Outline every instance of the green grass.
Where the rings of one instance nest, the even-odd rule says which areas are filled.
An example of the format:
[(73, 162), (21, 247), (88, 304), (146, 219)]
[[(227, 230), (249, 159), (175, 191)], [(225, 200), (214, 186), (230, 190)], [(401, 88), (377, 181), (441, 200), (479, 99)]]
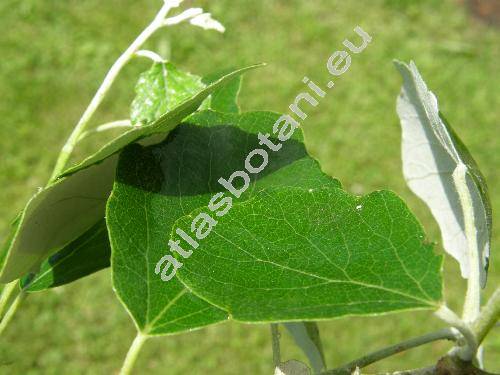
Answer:
[[(443, 112), (475, 156), (488, 181), (494, 210), (494, 224), (491, 275), (485, 295), (489, 295), (500, 280), (500, 257), (496, 251), (500, 239), (496, 220), (500, 211), (499, 149), (498, 128), (500, 32), (469, 16), (458, 1), (408, 1), (386, 0), (343, 1), (255, 0), (185, 1), (206, 7), (227, 26), (225, 35), (182, 26), (158, 33), (149, 48), (171, 49), (171, 60), (195, 73), (204, 74), (221, 68), (265, 61), (270, 66), (247, 75), (241, 101), (245, 110), (266, 109), (284, 112), (301, 87), (304, 74), (319, 83), (327, 81), (326, 60), (333, 51), (340, 49), (344, 38), (353, 36), (353, 28), (358, 24), (373, 36), (373, 41), (363, 53), (354, 57), (349, 70), (303, 125), (309, 150), (320, 160), (327, 173), (340, 178), (346, 188), (359, 194), (387, 187), (401, 195), (420, 218), (431, 240), (439, 242), (439, 232), (426, 207), (410, 193), (401, 175), (399, 127), (394, 104), (402, 81), (390, 62), (395, 58), (405, 60), (414, 59), (431, 89), (437, 94)], [(0, 119), (0, 186), (0, 233), (6, 234), (8, 223), (38, 187), (45, 184), (60, 147), (89, 101), (111, 63), (149, 21), (161, 4), (160, 0), (59, 1), (55, 0), (3, 0), (0, 6), (0, 54)], [(117, 371), (134, 336), (134, 325), (111, 291), (109, 269), (70, 285), (30, 296), (0, 341), (0, 374), (109, 374)], [(137, 373), (158, 374), (271, 374), (271, 346), (268, 326), (243, 325), (229, 322), (191, 333), (148, 341), (137, 365)], [(441, 323), (428, 312), (413, 312), (380, 317), (346, 318), (320, 324), (329, 366), (337, 365), (365, 352), (441, 327)], [(135, 78), (149, 63), (137, 60), (128, 67), (99, 112), (95, 123), (127, 117)], [(429, 365), (450, 347), (441, 342), (394, 357), (371, 367), (370, 372)], [(445, 264), (446, 297), (452, 307), (459, 309), (465, 286), (455, 261), (447, 257)], [(486, 363), (492, 371), (500, 372), (500, 335), (494, 331), (485, 343)], [(284, 357), (303, 359), (285, 335)]]

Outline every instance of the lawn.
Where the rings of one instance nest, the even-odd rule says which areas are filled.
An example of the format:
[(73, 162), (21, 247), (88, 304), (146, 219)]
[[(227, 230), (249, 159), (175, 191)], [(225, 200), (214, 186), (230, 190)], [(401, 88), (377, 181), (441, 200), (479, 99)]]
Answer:
[[(183, 26), (159, 32), (148, 46), (170, 56), (171, 61), (199, 75), (222, 68), (266, 61), (269, 66), (246, 75), (240, 101), (244, 110), (263, 109), (283, 112), (303, 86), (302, 79), (305, 75), (317, 82), (325, 82), (328, 76), (325, 63), (345, 38), (354, 37), (353, 28), (358, 24), (374, 38), (363, 54), (354, 56), (350, 70), (336, 82), (336, 86), (303, 123), (309, 150), (322, 164), (326, 172), (340, 179), (347, 189), (360, 195), (378, 189), (392, 189), (405, 199), (424, 225), (430, 240), (437, 242), (436, 251), (441, 253), (439, 232), (428, 210), (406, 187), (400, 168), (400, 131), (394, 103), (402, 82), (391, 61), (414, 59), (430, 87), (440, 99), (440, 108), (476, 158), (488, 182), (493, 206), (494, 230), (489, 284), (484, 293), (487, 297), (500, 282), (500, 257), (495, 251), (500, 238), (497, 222), (500, 210), (500, 166), (498, 127), (500, 88), (500, 29), (487, 25), (470, 15), (459, 0), (368, 0), (348, 1), (326, 0), (195, 0), (186, 2), (210, 10), (228, 29), (224, 35)], [(60, 147), (90, 100), (110, 65), (149, 21), (161, 5), (161, 0), (62, 1), (58, 0), (3, 0), (0, 5), (0, 94), (0, 161), (0, 232), (4, 238), (9, 223), (31, 195), (47, 181)], [(0, 342), (0, 374), (109, 374), (117, 371), (134, 336), (134, 325), (111, 290), (109, 269), (72, 284), (28, 297)], [(164, 337), (148, 341), (137, 365), (137, 374), (271, 374), (272, 366), (269, 326), (226, 323), (183, 335)], [(345, 318), (320, 324), (326, 354), (330, 367), (352, 359), (363, 353), (443, 326), (428, 310), (379, 317)], [(95, 124), (127, 117), (136, 78), (150, 64), (139, 59), (128, 66), (94, 120)], [(426, 366), (450, 347), (441, 342), (394, 357), (370, 367), (370, 372)], [(454, 259), (445, 259), (446, 300), (458, 311), (465, 288)], [(492, 333), (485, 343), (486, 363), (491, 371), (500, 372), (500, 330)], [(304, 359), (284, 334), (284, 357)], [(97, 147), (88, 142), (81, 149)]]

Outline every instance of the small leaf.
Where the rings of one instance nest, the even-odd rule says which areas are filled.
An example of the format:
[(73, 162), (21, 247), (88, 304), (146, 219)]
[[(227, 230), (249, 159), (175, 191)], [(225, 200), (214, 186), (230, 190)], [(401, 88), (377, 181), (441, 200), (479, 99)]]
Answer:
[[(267, 322), (327, 319), (347, 315), (365, 315), (419, 308), (436, 308), (441, 297), (441, 271), (442, 258), (433, 254), (432, 246), (424, 243), (424, 234), (420, 225), (401, 199), (392, 193), (381, 191), (359, 198), (335, 187), (311, 189), (285, 187), (263, 191), (248, 201), (234, 205), (230, 211), (220, 218), (190, 257), (182, 260), (184, 264), (177, 272), (177, 277), (192, 291), (214, 305), (228, 312), (233, 319), (244, 322)], [(192, 236), (193, 220), (208, 209), (201, 208), (178, 220), (171, 236), (173, 241), (181, 241), (187, 250), (193, 250), (177, 235), (177, 228)]]
[(317, 323), (313, 322), (289, 322), (284, 324), (296, 343), (306, 355), (315, 373), (320, 373), (326, 369), (326, 367), (323, 349), (319, 334), (319, 329)]
[(131, 105), (131, 120), (133, 125), (148, 125), (155, 121), (162, 115), (172, 110), (178, 105), (198, 92), (202, 90), (205, 86), (202, 82), (200, 77), (179, 70), (172, 64), (167, 62), (165, 63), (154, 63), (152, 67), (147, 71), (141, 74), (135, 88), (136, 96)]
[(458, 261), (464, 278), (468, 278), (471, 266), (468, 254), (468, 245), (464, 222), (464, 215), (452, 174), (459, 168), (466, 167), (466, 189), (472, 197), (474, 222), (476, 232), (473, 241), (477, 243), (478, 256), (480, 260), (479, 268), (480, 282), (482, 286), (486, 284), (491, 233), (491, 205), (485, 180), (472, 156), (439, 111), (437, 99), (427, 87), (413, 62), (408, 65), (396, 61), (396, 66), (405, 81), (397, 103), (397, 110), (401, 121), (403, 170), (408, 185), (413, 192), (427, 204), (440, 227), (444, 249)]
[(202, 28), (206, 30), (214, 30), (222, 33), (225, 32), (225, 27), (218, 21), (212, 18), (211, 14), (209, 13), (203, 13), (201, 14), (196, 16), (191, 19), (190, 22), (191, 24)]
[(35, 274), (27, 276), (21, 280), (21, 285), (23, 289), (29, 292), (40, 291), (69, 283), (105, 268), (109, 267), (111, 253), (105, 220), (101, 220), (100, 222), (92, 227), (80, 237), (69, 244), (42, 263), (39, 271)]
[[(209, 304), (195, 295), (174, 277), (167, 282), (162, 281), (157, 269), (159, 262), (168, 251), (170, 234), (175, 221), (198, 207), (207, 205), (214, 194), (224, 190), (217, 180), (243, 168), (247, 153), (260, 147), (258, 133), (265, 133), (271, 130), (279, 115), (267, 112), (253, 112), (240, 115), (203, 111), (190, 117), (187, 123), (176, 128), (162, 144), (145, 147), (135, 145), (128, 148), (121, 155), (114, 188), (108, 204), (107, 219), (112, 248), (112, 267), (114, 288), (120, 299), (130, 313), (141, 332), (148, 334), (166, 334), (192, 329), (227, 319), (227, 313)], [(317, 162), (307, 155), (298, 129), (282, 148), (270, 158), (266, 173), (251, 178), (249, 190), (240, 199), (248, 199), (262, 189), (273, 186), (339, 186), (338, 182), (323, 174)], [(271, 138), (272, 142), (279, 144), (277, 140)]]
[(118, 158), (116, 154), (129, 144), (142, 140), (142, 142), (158, 142), (158, 136), (164, 137), (187, 116), (194, 112), (209, 95), (227, 82), (245, 72), (259, 66), (255, 65), (237, 70), (223, 77), (183, 102), (171, 111), (163, 115), (151, 125), (138, 127), (122, 134), (77, 165), (66, 170), (52, 183), (33, 196), (19, 216), (19, 221), (14, 228), (4, 252), (0, 257), (3, 261), (0, 276), (0, 282), (8, 282), (21, 277), (30, 272), (37, 272), (38, 268), (43, 260), (77, 238), (104, 217), (105, 205), (113, 184), (114, 174)]

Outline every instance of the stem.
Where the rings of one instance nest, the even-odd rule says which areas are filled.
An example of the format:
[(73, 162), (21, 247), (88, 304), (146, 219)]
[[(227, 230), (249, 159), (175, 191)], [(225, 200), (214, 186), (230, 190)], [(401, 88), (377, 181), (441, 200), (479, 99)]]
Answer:
[(133, 368), (138, 357), (138, 355), (145, 342), (148, 338), (150, 337), (139, 332), (138, 333), (128, 351), (124, 362), (120, 371), (120, 375), (130, 375)]
[(149, 59), (156, 63), (164, 63), (168, 60), (165, 59), (157, 53), (149, 50), (140, 50), (135, 53), (135, 56), (140, 57), (144, 57)]
[(452, 328), (447, 328), (418, 337), (393, 345), (371, 353), (348, 363), (338, 368), (321, 373), (324, 375), (333, 375), (350, 374), (357, 367), (362, 368), (381, 360), (409, 349), (440, 340), (450, 340), (455, 341), (459, 338)]
[(500, 287), (498, 287), (490, 298), (488, 302), (484, 308), (483, 308), (479, 317), (473, 324), (473, 330), (476, 336), (476, 341), (480, 344), (491, 329), (495, 326), (496, 322), (500, 319)]
[(123, 67), (131, 60), (139, 49), (149, 38), (155, 31), (164, 26), (166, 16), (171, 8), (178, 5), (176, 2), (166, 1), (153, 20), (141, 33), (114, 63), (106, 75), (101, 85), (92, 99), (89, 105), (78, 122), (76, 126), (67, 140), (60, 153), (50, 179), (52, 181), (63, 171), (81, 135), (85, 130), (90, 120), (100, 105)]
[(468, 247), (469, 271), (466, 296), (463, 311), (463, 318), (466, 322), (471, 323), (476, 320), (479, 315), (480, 307), (480, 276), (479, 271), (481, 266), (477, 242), (477, 231), (475, 225), (474, 212), (472, 200), (467, 184), (466, 178), (467, 174), (467, 167), (463, 164), (459, 164), (453, 172), (453, 180), (458, 193), (463, 212), (465, 231)]
[(6, 308), (11, 297), (18, 288), (17, 288), (19, 280), (15, 280), (5, 285), (2, 291), (0, 299), (0, 317), (2, 316)]
[[(429, 367), (425, 367), (416, 369), (400, 371), (393, 372), (391, 375), (434, 375), (436, 370), (436, 366), (427, 366)], [(386, 375), (388, 374), (383, 374)]]
[(132, 126), (130, 119), (125, 119), (127, 120), (119, 120), (103, 124), (98, 126), (94, 129), (86, 131), (82, 133), (79, 139), (79, 141), (84, 139), (89, 136), (93, 134), (113, 129), (122, 128), (133, 128), (133, 124)]
[(27, 295), (27, 293), (23, 291), (21, 291), (7, 311), (5, 315), (0, 323), (0, 335), (2, 334), (5, 329), (12, 319), (19, 306), (24, 299)]
[(445, 305), (442, 305), (435, 313), (435, 315), (459, 331), (463, 336), (466, 345), (454, 348), (451, 353), (457, 356), (464, 361), (471, 361), (474, 356), (477, 352), (478, 347), (478, 343), (475, 335), (470, 324), (462, 319)]
[(280, 345), (280, 335), (278, 327), (278, 324), (271, 324), (272, 345), (273, 355), (273, 359), (274, 367), (275, 367), (279, 366), (281, 362)]

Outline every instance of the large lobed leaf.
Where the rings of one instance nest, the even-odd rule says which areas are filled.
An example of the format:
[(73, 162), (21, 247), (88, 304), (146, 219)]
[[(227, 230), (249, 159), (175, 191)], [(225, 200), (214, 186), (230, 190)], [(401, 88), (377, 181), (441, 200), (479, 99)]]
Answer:
[(299, 130), (278, 152), (270, 154), (269, 164), (261, 174), (253, 176), (251, 185), (239, 199), (234, 199), (232, 209), (220, 219), (212, 234), (203, 240), (190, 258), (178, 260), (184, 263), (178, 275), (167, 282), (161, 280), (156, 265), (165, 254), (169, 254), (168, 239), (179, 239), (175, 231), (179, 224), (190, 234), (193, 215), (206, 207), (214, 193), (225, 192), (217, 180), (243, 168), (245, 157), (250, 151), (259, 148), (257, 133), (270, 133), (278, 115), (264, 112), (257, 112), (235, 115), (204, 111), (191, 117), (188, 123), (177, 127), (162, 144), (146, 147), (134, 145), (121, 154), (115, 185), (107, 207), (107, 220), (112, 248), (112, 271), (115, 290), (143, 334), (167, 334), (195, 328), (227, 319), (228, 315), (243, 321), (277, 321), (321, 319), (350, 314), (371, 314), (413, 308), (433, 308), (441, 297), (440, 258), (433, 254), (431, 246), (423, 243), (423, 230), (404, 203), (392, 193), (381, 192), (359, 199), (341, 190), (338, 182), (322, 173), (318, 164), (306, 154)]
[(491, 206), (485, 180), (472, 156), (439, 111), (436, 97), (427, 87), (413, 62), (408, 65), (396, 61), (396, 66), (404, 80), (402, 91), (397, 101), (397, 111), (401, 121), (402, 133), (402, 154), (404, 175), (410, 189), (427, 204), (440, 227), (444, 249), (458, 261), (464, 278), (468, 278), (471, 266), (468, 251), (468, 243), (465, 229), (463, 208), (461, 204), (453, 176), (456, 169), (465, 165), (467, 171), (465, 188), (472, 197), (474, 222), (476, 234), (474, 240), (477, 244), (480, 262), (478, 271), (482, 287), (486, 284), (490, 248), (491, 228)]
[[(170, 233), (176, 220), (201, 206), (207, 205), (213, 194), (224, 190), (217, 182), (218, 177), (227, 176), (243, 167), (245, 154), (258, 147), (257, 132), (269, 132), (279, 115), (267, 112), (253, 112), (240, 115), (205, 111), (192, 116), (187, 123), (176, 128), (162, 144), (146, 147), (135, 145), (125, 150), (121, 155), (115, 185), (107, 207), (107, 220), (112, 248), (112, 268), (114, 289), (140, 329), (145, 334), (167, 334), (195, 328), (227, 319), (227, 313), (200, 299), (175, 278), (165, 283), (155, 271), (155, 266), (167, 251)], [(310, 158), (305, 151), (300, 132), (296, 133), (269, 162), (267, 173), (253, 179), (251, 185), (241, 200), (248, 199), (264, 188), (274, 186), (339, 186), (338, 182), (323, 174), (317, 162)]]
[(23, 276), (29, 272), (36, 272), (42, 261), (48, 256), (76, 239), (104, 217), (105, 205), (112, 187), (119, 152), (129, 144), (145, 139), (149, 143), (157, 141), (157, 137), (168, 133), (187, 116), (194, 112), (209, 95), (243, 73), (258, 66), (254, 65), (231, 72), (203, 88), (149, 125), (137, 127), (122, 134), (85, 159), (79, 164), (63, 172), (56, 180), (41, 190), (31, 198), (13, 226), (9, 239), (2, 252), (2, 267), (0, 273), (0, 282), (7, 282)]

